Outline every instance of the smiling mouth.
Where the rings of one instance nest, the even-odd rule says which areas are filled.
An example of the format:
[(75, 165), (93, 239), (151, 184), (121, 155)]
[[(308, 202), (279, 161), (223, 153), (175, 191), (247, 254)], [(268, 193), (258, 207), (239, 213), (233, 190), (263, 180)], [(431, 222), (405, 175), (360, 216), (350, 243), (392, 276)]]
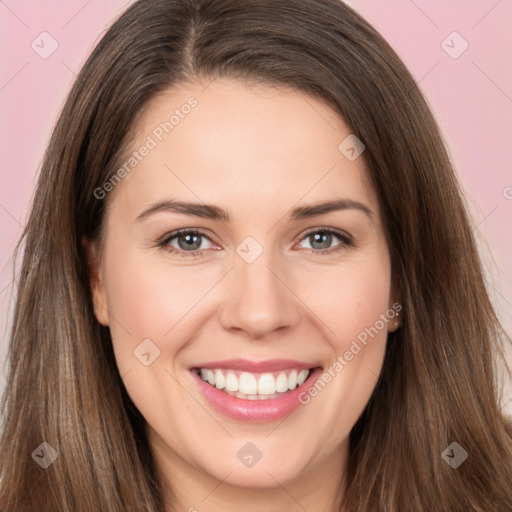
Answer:
[(235, 397), (247, 400), (266, 400), (278, 398), (302, 385), (309, 377), (314, 368), (307, 369), (295, 368), (286, 369), (278, 371), (257, 373), (232, 369), (220, 368), (194, 368), (193, 370), (202, 380), (218, 390)]

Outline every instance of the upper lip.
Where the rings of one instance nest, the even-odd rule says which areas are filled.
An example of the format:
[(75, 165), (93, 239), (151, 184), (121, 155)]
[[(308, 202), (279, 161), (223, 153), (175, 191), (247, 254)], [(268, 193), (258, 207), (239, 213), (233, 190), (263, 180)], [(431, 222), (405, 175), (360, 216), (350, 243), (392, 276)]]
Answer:
[(298, 361), (294, 360), (278, 359), (259, 361), (255, 361), (244, 359), (232, 359), (228, 360), (217, 361), (204, 363), (192, 366), (191, 368), (220, 369), (230, 369), (258, 373), (269, 372), (290, 369), (311, 369), (318, 365)]

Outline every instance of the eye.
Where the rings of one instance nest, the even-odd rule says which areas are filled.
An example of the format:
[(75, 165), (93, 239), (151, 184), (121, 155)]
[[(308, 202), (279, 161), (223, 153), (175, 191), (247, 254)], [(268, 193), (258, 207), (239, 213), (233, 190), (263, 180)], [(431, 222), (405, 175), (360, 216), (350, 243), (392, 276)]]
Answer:
[(204, 244), (205, 240), (210, 240), (205, 233), (197, 230), (187, 229), (181, 229), (165, 235), (157, 244), (159, 246), (164, 248), (170, 252), (177, 254), (181, 257), (197, 257), (202, 255), (204, 251), (208, 249), (207, 245)]
[[(347, 234), (339, 230), (336, 230), (332, 228), (315, 228), (315, 229), (308, 231), (302, 239), (309, 243), (309, 252), (313, 254), (330, 254), (354, 245), (352, 238)], [(341, 242), (333, 247), (330, 244), (337, 239)]]
[[(203, 256), (205, 252), (209, 249), (207, 241), (212, 243), (209, 237), (201, 231), (196, 229), (188, 229), (184, 228), (167, 234), (155, 244), (172, 253), (184, 258), (193, 258)], [(331, 228), (314, 228), (306, 233), (301, 240), (307, 241), (310, 246), (305, 248), (309, 253), (318, 255), (331, 254), (335, 252), (340, 251), (354, 245), (352, 238), (347, 234), (342, 231)], [(340, 242), (332, 248), (332, 244), (336, 239)]]

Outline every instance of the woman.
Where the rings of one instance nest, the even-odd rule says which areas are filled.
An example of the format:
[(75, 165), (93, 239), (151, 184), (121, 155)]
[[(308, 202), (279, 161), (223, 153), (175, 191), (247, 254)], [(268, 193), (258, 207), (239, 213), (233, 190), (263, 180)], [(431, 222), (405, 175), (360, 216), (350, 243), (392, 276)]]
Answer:
[(437, 128), (416, 84), (392, 50), (364, 20), (338, 0), (158, 1), (134, 3), (107, 32), (82, 70), (64, 108), (47, 151), (24, 239), (24, 255), (12, 332), (8, 384), (4, 400), (5, 427), (1, 444), (0, 506), (2, 510), (79, 511), (277, 510), (388, 511), (510, 511), (512, 507), (512, 429), (499, 410), (495, 366), (505, 336), (490, 304), (463, 199)]

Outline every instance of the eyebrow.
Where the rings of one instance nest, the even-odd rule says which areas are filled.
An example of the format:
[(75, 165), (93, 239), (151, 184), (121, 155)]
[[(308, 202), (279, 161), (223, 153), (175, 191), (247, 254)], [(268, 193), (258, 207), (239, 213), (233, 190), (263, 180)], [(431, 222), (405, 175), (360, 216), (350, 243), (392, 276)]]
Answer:
[[(151, 205), (137, 217), (136, 222), (142, 221), (151, 215), (160, 212), (166, 212), (177, 213), (205, 218), (230, 222), (230, 217), (227, 211), (217, 206), (201, 203), (195, 203), (171, 200), (164, 200)], [(290, 217), (291, 220), (299, 220), (329, 213), (335, 211), (354, 209), (362, 212), (373, 219), (373, 213), (371, 209), (362, 203), (348, 199), (338, 199), (330, 201), (321, 202), (310, 205), (297, 207), (291, 210)]]

